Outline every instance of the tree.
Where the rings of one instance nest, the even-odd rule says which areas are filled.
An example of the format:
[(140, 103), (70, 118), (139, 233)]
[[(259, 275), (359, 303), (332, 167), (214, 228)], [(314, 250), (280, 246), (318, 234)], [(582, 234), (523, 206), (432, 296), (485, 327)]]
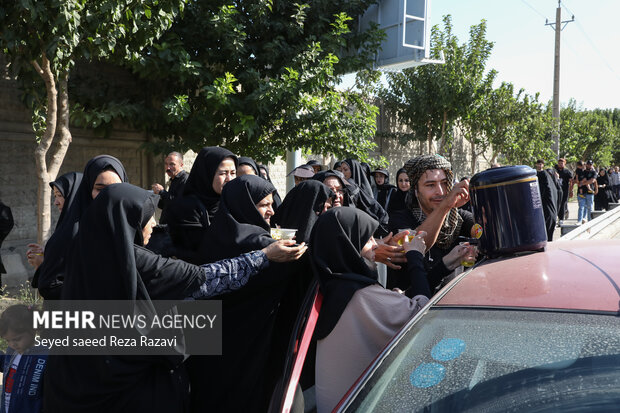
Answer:
[(143, 49), (170, 27), (174, 19), (183, 9), (185, 0), (129, 0), (122, 2), (110, 0), (22, 0), (17, 2), (5, 1), (0, 8), (0, 48), (7, 56), (12, 72), (17, 78), (24, 93), (24, 100), (33, 113), (33, 126), (38, 144), (34, 154), (38, 180), (38, 241), (42, 244), (49, 236), (51, 216), (50, 211), (51, 190), (48, 184), (56, 178), (71, 140), (69, 103), (70, 97), (68, 88), (70, 75), (78, 60), (97, 61), (108, 59), (136, 58)]
[[(470, 131), (474, 125), (470, 121), (474, 121), (478, 110), (495, 77), (495, 71), (485, 72), (486, 64), (494, 44), (486, 39), (486, 23), (483, 19), (480, 24), (471, 27), (469, 42), (459, 45), (457, 37), (452, 33), (451, 16), (443, 17), (443, 31), (437, 25), (432, 28), (431, 41), (433, 58), (439, 58), (442, 51), (445, 57), (445, 65), (426, 65), (404, 70), (400, 73), (387, 75), (388, 87), (382, 90), (380, 95), (389, 110), (397, 116), (398, 120), (410, 128), (412, 133), (394, 133), (403, 140), (426, 140), (428, 144), (428, 151), (432, 153), (432, 141), (436, 136), (440, 143), (439, 151), (445, 154), (450, 143), (450, 127), (458, 118), (462, 127)], [(475, 131), (467, 134), (474, 140)]]
[(561, 112), (561, 124), (560, 145), (562, 153), (571, 161), (592, 159), (599, 165), (609, 165), (617, 152), (620, 129), (615, 116), (618, 110), (602, 110), (598, 109), (590, 111), (578, 108), (575, 100), (571, 99)]
[[(372, 0), (317, 0), (296, 3), (289, 1), (236, 1), (213, 0), (188, 2), (183, 19), (178, 19), (162, 38), (137, 57), (122, 63), (137, 77), (137, 88), (145, 91), (143, 96), (123, 96), (124, 102), (131, 107), (131, 123), (160, 139), (150, 142), (149, 148), (157, 152), (192, 149), (196, 150), (206, 145), (224, 145), (232, 151), (255, 157), (261, 161), (269, 161), (291, 149), (300, 148), (318, 153), (333, 153), (340, 156), (353, 155), (365, 160), (372, 146), (378, 109), (362, 94), (335, 89), (342, 74), (368, 68), (383, 36), (377, 29), (357, 34), (357, 18), (372, 4)], [(104, 102), (83, 103), (84, 112), (95, 113)]]
[(513, 84), (504, 82), (490, 93), (484, 103), (486, 109), (483, 119), (482, 133), (486, 138), (486, 143), (492, 152), (491, 161), (495, 161), (497, 157), (501, 155), (506, 163), (513, 164), (526, 164), (533, 165), (535, 160), (541, 158), (551, 162), (554, 156), (550, 149), (551, 142), (550, 138), (551, 118), (545, 106), (538, 101), (538, 95), (533, 96), (527, 95), (522, 88), (515, 95)]

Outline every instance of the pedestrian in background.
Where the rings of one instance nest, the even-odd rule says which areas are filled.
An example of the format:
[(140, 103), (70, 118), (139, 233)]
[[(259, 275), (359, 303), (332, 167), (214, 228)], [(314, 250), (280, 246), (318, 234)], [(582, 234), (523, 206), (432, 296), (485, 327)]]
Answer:
[(616, 200), (620, 200), (620, 167), (616, 166), (611, 168), (610, 169), (609, 177), (610, 181), (610, 185), (612, 186), (612, 191), (614, 194)]
[(581, 225), (581, 224), (591, 220), (591, 212), (594, 206), (594, 198), (597, 187), (597, 174), (593, 167), (593, 160), (587, 160), (585, 167), (577, 176), (578, 184), (578, 201), (579, 205), (577, 225)]
[(555, 167), (556, 172), (558, 173), (561, 184), (560, 184), (562, 191), (562, 196), (559, 202), (558, 213), (558, 217), (560, 225), (562, 225), (564, 220), (568, 218), (568, 199), (573, 196), (572, 192), (570, 189), (570, 185), (573, 178), (573, 174), (566, 166), (566, 158), (559, 158), (556, 166)]
[(183, 155), (178, 152), (170, 152), (165, 159), (165, 173), (169, 176), (170, 180), (169, 189), (166, 191), (162, 185), (158, 183), (153, 184), (152, 187), (153, 193), (159, 195), (160, 199), (157, 206), (163, 211), (160, 219), (160, 224), (166, 224), (167, 219), (166, 216), (167, 212), (166, 209), (174, 198), (182, 194), (184, 186), (187, 180), (189, 175), (183, 168)]
[[(11, 210), (9, 207), (0, 201), (0, 248), (3, 241), (8, 235), (14, 226), (14, 222)], [(4, 266), (0, 256), (0, 287), (1, 285), (1, 275), (6, 274), (6, 270)]]
[(548, 241), (552, 241), (558, 214), (558, 207), (561, 188), (556, 177), (556, 173), (554, 169), (544, 169), (544, 160), (538, 159), (536, 165), (537, 175), (543, 211)]
[(595, 179), (597, 180), (598, 191), (595, 195), (594, 201), (595, 203), (595, 210), (605, 210), (605, 211), (609, 210), (609, 202), (616, 202), (616, 198), (611, 187), (610, 180), (605, 168), (601, 168), (599, 172), (599, 176)]

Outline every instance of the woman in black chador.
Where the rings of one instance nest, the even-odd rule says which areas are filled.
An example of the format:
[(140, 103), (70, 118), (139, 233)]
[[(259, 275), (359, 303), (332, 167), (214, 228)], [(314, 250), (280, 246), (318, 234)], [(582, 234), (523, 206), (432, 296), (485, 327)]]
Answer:
[(609, 177), (605, 169), (601, 168), (599, 172), (599, 176), (596, 178), (598, 186), (598, 191), (594, 198), (595, 210), (609, 210), (609, 202), (616, 202), (616, 198), (613, 192), (612, 188), (609, 183)]
[[(219, 412), (262, 412), (266, 410), (282, 361), (268, 363), (273, 342), (274, 327), (281, 299), (290, 278), (296, 276), (288, 271), (289, 266), (276, 264), (262, 271), (245, 286), (236, 292), (218, 296), (223, 305), (223, 355), (190, 357), (188, 363), (192, 392), (192, 412), (210, 411)], [(273, 215), (272, 196), (275, 189), (268, 181), (253, 175), (244, 175), (228, 183), (223, 191), (219, 209), (203, 240), (198, 257), (205, 262), (226, 258), (269, 245), (274, 242), (270, 235), (270, 222)], [(300, 252), (305, 251), (305, 245), (301, 243)]]
[(122, 164), (118, 159), (108, 155), (100, 155), (89, 160), (85, 167), (82, 179), (72, 201), (69, 206), (65, 205), (57, 226), (54, 232), (46, 244), (44, 254), (44, 261), (38, 269), (37, 285), (40, 293), (45, 299), (59, 299), (65, 276), (65, 261), (68, 248), (78, 231), (80, 219), (100, 190), (108, 184), (124, 182), (129, 180)]
[[(144, 248), (150, 237), (155, 221), (153, 217), (159, 196), (132, 185), (123, 183), (104, 188), (80, 220), (80, 229), (70, 249), (67, 264), (67, 275), (61, 298), (68, 300), (121, 300), (131, 306), (136, 300), (142, 301), (192, 298), (201, 299), (224, 293), (243, 286), (263, 268), (269, 267), (268, 259), (281, 260), (296, 259), (297, 252), (281, 243), (212, 264), (197, 266), (178, 260), (161, 257)], [(45, 410), (55, 412), (182, 412), (188, 409), (188, 383), (181, 357), (155, 356), (112, 356), (103, 354), (96, 356), (50, 356), (45, 377)]]
[(374, 193), (374, 197), (381, 206), (386, 210), (391, 199), (391, 197), (397, 190), (396, 186), (390, 184), (389, 179), (389, 172), (385, 169), (376, 169), (372, 174), (374, 178), (376, 186)]
[(410, 189), (409, 178), (405, 169), (401, 167), (396, 174), (396, 178), (397, 190), (391, 195), (390, 200), (387, 206), (387, 212), (392, 213), (393, 211), (397, 211), (407, 209), (406, 202), (407, 197)]
[[(316, 180), (324, 183), (329, 177), (336, 177), (341, 183), (344, 192), (343, 201), (343, 206), (351, 206), (364, 211), (379, 222), (379, 226), (375, 235), (381, 237), (388, 234), (387, 227), (389, 216), (385, 210), (373, 197), (371, 191), (369, 195), (356, 184), (353, 179), (347, 179), (342, 172), (335, 170), (326, 170), (315, 174), (311, 179)], [(341, 161), (341, 166), (346, 165), (345, 161)]]
[[(373, 194), (372, 186), (369, 180), (369, 176), (367, 174), (365, 169), (359, 161), (350, 158), (342, 161), (340, 167), (346, 179), (350, 180), (358, 186), (363, 193), (372, 198)], [(370, 173), (369, 169), (367, 173)]]
[[(333, 191), (321, 182), (314, 180), (308, 180), (300, 183), (288, 192), (281, 206), (271, 220), (272, 227), (276, 227), (297, 229), (296, 238), (297, 243), (303, 242), (308, 243), (313, 226), (321, 214), (331, 206), (330, 200), (334, 195)], [(288, 264), (291, 272), (298, 274), (290, 280), (288, 288), (283, 297), (279, 310), (275, 331), (277, 335), (276, 341), (279, 347), (273, 346), (275, 354), (284, 354), (296, 319), (302, 305), (303, 300), (309, 289), (313, 290), (313, 274), (307, 253), (298, 261)], [(308, 352), (300, 382), (303, 390), (314, 385), (314, 361), (315, 343), (313, 343)]]
[(194, 256), (207, 228), (211, 223), (219, 205), (222, 189), (228, 182), (236, 177), (236, 170), (238, 163), (237, 157), (229, 150), (219, 147), (204, 147), (197, 156), (185, 185), (182, 196), (175, 199), (169, 208), (168, 225), (171, 238), (174, 245), (174, 251), (169, 254), (190, 262), (199, 263)]
[(287, 194), (280, 208), (276, 212), (271, 220), (272, 227), (290, 228), (297, 229), (296, 236), (297, 243), (308, 242), (313, 225), (318, 217), (325, 209), (325, 204), (334, 194), (329, 188), (320, 182), (315, 180), (307, 180), (292, 188)]
[[(56, 224), (56, 229), (60, 228), (68, 210), (73, 203), (76, 194), (82, 179), (83, 174), (79, 172), (70, 172), (58, 177), (55, 181), (48, 183), (53, 190), (54, 200), (54, 204), (60, 209), (60, 215)], [(40, 273), (39, 268), (43, 261), (43, 255), (44, 249), (38, 244), (28, 244), (29, 249), (27, 253), (27, 257), (30, 264), (35, 267), (35, 271), (32, 282), (33, 288), (38, 288), (38, 281)]]

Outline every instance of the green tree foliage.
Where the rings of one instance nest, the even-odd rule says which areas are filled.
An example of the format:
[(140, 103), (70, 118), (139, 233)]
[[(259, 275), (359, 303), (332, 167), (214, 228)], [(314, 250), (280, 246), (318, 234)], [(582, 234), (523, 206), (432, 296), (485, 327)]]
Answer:
[(593, 159), (597, 165), (609, 165), (617, 162), (619, 153), (620, 133), (620, 121), (618, 117), (619, 109), (605, 110), (598, 109), (589, 111), (579, 109), (572, 98), (567, 105), (561, 109), (561, 125), (560, 142), (561, 152), (571, 161)]
[[(223, 145), (235, 152), (267, 162), (291, 149), (301, 148), (316, 153), (356, 156), (364, 160), (372, 147), (378, 110), (362, 94), (335, 89), (342, 74), (370, 67), (383, 35), (376, 29), (358, 35), (356, 20), (373, 1), (369, 0), (314, 0), (306, 2), (241, 1), (209, 0), (188, 2), (184, 15), (162, 37), (140, 55), (122, 64), (133, 72), (142, 95), (135, 96), (116, 96), (116, 103), (128, 105), (133, 124), (158, 138), (149, 145), (155, 151), (198, 149), (206, 145)], [(84, 113), (93, 114), (102, 107), (102, 100), (84, 99)]]
[(500, 155), (503, 163), (533, 165), (536, 159), (543, 158), (551, 164), (554, 157), (551, 147), (551, 117), (546, 105), (538, 101), (538, 95), (527, 95), (522, 88), (515, 95), (513, 85), (505, 82), (489, 93), (485, 102), (486, 113), (484, 113), (481, 130), (492, 153), (492, 162)]
[(38, 219), (39, 243), (48, 238), (50, 223), (50, 189), (48, 182), (55, 180), (71, 140), (69, 125), (69, 78), (78, 60), (97, 61), (105, 59), (124, 59), (137, 58), (145, 47), (149, 45), (168, 28), (184, 6), (184, 0), (126, 0), (121, 2), (110, 0), (21, 0), (0, 2), (0, 49), (7, 57), (12, 73), (17, 79), (24, 93), (24, 101), (33, 113), (33, 126), (38, 144), (35, 154), (38, 180)]
[(432, 57), (438, 59), (445, 55), (445, 64), (431, 64), (404, 70), (387, 76), (388, 87), (382, 90), (380, 95), (389, 111), (397, 116), (398, 120), (409, 128), (411, 132), (397, 132), (393, 134), (403, 140), (419, 140), (428, 142), (428, 151), (432, 153), (432, 141), (436, 136), (440, 143), (440, 152), (445, 153), (450, 141), (450, 130), (454, 122), (459, 119), (464, 129), (472, 132), (468, 134), (473, 140), (476, 135), (473, 129), (477, 127), (474, 123), (483, 100), (496, 75), (495, 71), (485, 72), (486, 64), (494, 44), (486, 39), (486, 24), (484, 20), (479, 24), (471, 27), (469, 42), (460, 45), (457, 37), (453, 33), (450, 15), (443, 17), (443, 30), (434, 25), (431, 33)]

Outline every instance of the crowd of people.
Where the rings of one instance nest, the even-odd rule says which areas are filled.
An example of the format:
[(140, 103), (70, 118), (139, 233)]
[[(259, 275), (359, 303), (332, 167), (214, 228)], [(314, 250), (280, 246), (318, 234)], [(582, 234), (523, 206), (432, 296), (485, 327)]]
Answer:
[[(292, 170), (296, 185), (282, 200), (270, 179), (268, 167), (219, 147), (204, 147), (187, 173), (181, 153), (172, 152), (165, 159), (168, 189), (156, 182), (150, 191), (132, 185), (120, 160), (104, 154), (89, 160), (82, 172), (69, 172), (50, 183), (60, 215), (54, 232), (44, 247), (30, 243), (26, 258), (36, 269), (32, 284), (45, 300), (132, 300), (205, 299), (222, 300), (222, 356), (191, 356), (185, 360), (162, 357), (29, 355), (34, 345), (34, 331), (21, 323), (32, 310), (21, 305), (0, 316), (0, 334), (11, 346), (3, 361), (5, 383), (0, 409), (8, 411), (82, 412), (87, 411), (236, 412), (267, 411), (284, 370), (286, 350), (301, 303), (313, 282), (318, 282), (324, 299), (301, 384), (302, 389), (315, 385), (317, 411), (329, 412), (394, 334), (453, 276), (465, 257), (476, 255), (469, 241), (477, 235), (473, 215), (465, 208), (469, 201), (469, 179), (456, 180), (449, 162), (439, 155), (421, 155), (408, 160), (396, 174), (393, 186), (387, 169), (372, 170), (355, 159), (343, 159), (330, 169), (313, 160)], [(553, 174), (540, 167), (549, 188), (556, 188), (554, 217), (564, 216), (566, 199), (575, 184), (587, 200), (605, 188), (612, 197), (620, 190), (618, 169), (597, 177), (590, 162), (574, 177), (561, 158)], [(32, 398), (15, 386), (6, 386), (10, 377), (23, 377), (19, 383), (32, 385), (43, 364), (45, 370)], [(270, 229), (279, 227), (296, 229), (295, 240), (274, 240)], [(387, 280), (379, 283), (377, 264), (387, 266)], [(154, 219), (157, 207), (162, 209), (159, 222)]]
[(540, 159), (535, 163), (548, 238), (551, 242), (556, 224), (561, 226), (568, 217), (568, 200), (575, 195), (574, 188), (577, 187), (578, 215), (576, 219), (576, 224), (581, 225), (592, 219), (592, 211), (609, 210), (609, 204), (618, 202), (620, 198), (620, 167), (599, 168), (597, 173), (592, 160), (577, 162), (575, 173), (568, 169), (564, 158), (559, 158), (554, 168), (545, 168), (544, 160)]

